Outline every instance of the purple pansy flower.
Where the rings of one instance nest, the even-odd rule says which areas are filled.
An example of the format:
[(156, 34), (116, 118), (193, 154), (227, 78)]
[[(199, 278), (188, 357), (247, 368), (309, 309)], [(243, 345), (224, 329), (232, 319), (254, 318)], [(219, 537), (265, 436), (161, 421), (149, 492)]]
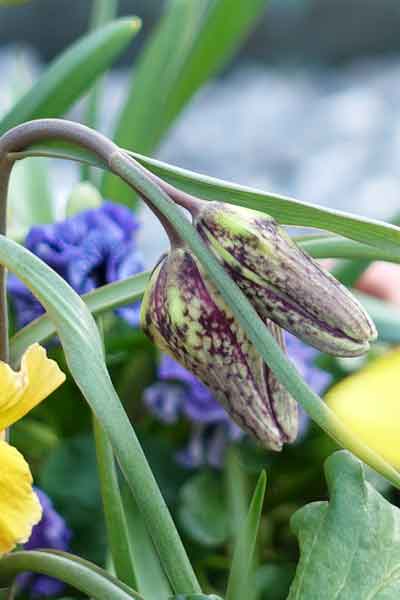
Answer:
[[(42, 491), (36, 488), (35, 491), (41, 504), (43, 511), (43, 515), (41, 521), (33, 528), (31, 536), (29, 540), (23, 547), (27, 550), (41, 549), (45, 548), (66, 551), (68, 550), (71, 537), (71, 533), (64, 520), (55, 510), (49, 497)], [(25, 573), (18, 578), (19, 587), (28, 590), (32, 598), (41, 598), (58, 595), (64, 591), (65, 584), (57, 580), (43, 575), (32, 573)]]
[[(25, 246), (55, 270), (80, 294), (86, 293), (102, 285), (126, 278), (143, 270), (142, 258), (135, 245), (135, 235), (139, 226), (137, 219), (129, 209), (121, 205), (105, 202), (99, 208), (87, 210), (58, 223), (36, 226), (31, 229), (26, 237)], [(18, 325), (22, 327), (43, 313), (43, 308), (25, 285), (14, 275), (9, 276), (8, 290), (14, 303)], [(128, 306), (120, 308), (116, 312), (134, 326), (138, 326), (140, 306), (138, 302)]]
[[(164, 422), (170, 424), (174, 423), (182, 416), (191, 423), (191, 435), (188, 445), (177, 453), (178, 462), (189, 468), (195, 468), (205, 464), (219, 468), (223, 462), (225, 449), (230, 442), (236, 441), (245, 435), (242, 431), (231, 419), (225, 410), (214, 398), (211, 392), (197, 378), (171, 358), (164, 355), (161, 359), (158, 370), (158, 381), (145, 390), (144, 401), (154, 415)], [(289, 333), (285, 333), (288, 356), (294, 363), (301, 375), (312, 389), (319, 394), (328, 386), (331, 380), (331, 375), (315, 365), (315, 359), (320, 353)], [(299, 436), (304, 435), (308, 422), (308, 416), (300, 409), (300, 425)]]

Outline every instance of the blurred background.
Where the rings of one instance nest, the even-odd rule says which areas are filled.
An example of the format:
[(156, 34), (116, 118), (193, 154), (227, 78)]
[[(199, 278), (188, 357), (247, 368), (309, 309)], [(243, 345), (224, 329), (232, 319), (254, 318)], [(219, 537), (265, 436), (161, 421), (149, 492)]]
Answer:
[[(381, 218), (389, 218), (398, 206), (398, 183), (396, 174), (400, 156), (400, 127), (397, 113), (400, 96), (400, 4), (394, 0), (275, 0), (271, 0), (265, 14), (236, 57), (220, 77), (203, 88), (185, 110), (165, 139), (158, 153), (161, 158), (185, 167), (268, 190), (295, 196), (300, 199)], [(23, 55), (36, 66), (42, 61), (48, 61), (86, 31), (90, 9), (90, 1), (52, 0), (35, 0), (25, 5), (0, 8), (0, 57), (4, 58), (16, 57), (16, 46), (26, 49)], [(103, 118), (104, 129), (110, 130), (113, 116), (117, 113), (124, 84), (124, 68), (128, 66), (162, 11), (164, 4), (161, 0), (123, 0), (120, 4), (120, 14), (138, 14), (143, 20), (143, 28), (109, 80)]]
[[(309, 202), (387, 220), (395, 218), (400, 208), (398, 174), (400, 158), (400, 35), (400, 5), (398, 0), (272, 0), (240, 50), (225, 68), (197, 92), (161, 141), (149, 151), (159, 158), (182, 167)], [(142, 400), (143, 389), (156, 380), (155, 350), (139, 333), (111, 315), (106, 323), (108, 364), (120, 395), (134, 423), (167, 501), (174, 511), (203, 578), (222, 590), (228, 563), (224, 545), (229, 538), (226, 512), (219, 473), (209, 468), (212, 462), (195, 465), (195, 476), (171, 459), (187, 439), (197, 442), (198, 425), (180, 421), (166, 426), (151, 417)], [(73, 531), (72, 549), (102, 564), (106, 552), (89, 412), (71, 380), (57, 394), (57, 405), (45, 404), (28, 424), (15, 428), (14, 436), (33, 464), (37, 482), (51, 497)], [(264, 521), (261, 537), (268, 569), (260, 570), (260, 588), (267, 590), (261, 599), (283, 600), (297, 559), (297, 544), (288, 526), (289, 515), (306, 502), (326, 496), (321, 465), (334, 444), (315, 428), (297, 445), (288, 447), (281, 455), (267, 454), (245, 441), (240, 450), (252, 486), (262, 466), (272, 472), (268, 498), (268, 519)], [(18, 97), (36, 81), (44, 66), (87, 31), (92, 3), (88, 0), (32, 0), (24, 5), (0, 6), (0, 115), (10, 109)], [(136, 14), (143, 20), (143, 28), (106, 78), (98, 123), (103, 132), (112, 134), (129, 85), (131, 67), (167, 4), (159, 0), (120, 0), (120, 15)], [(318, 392), (357, 369), (361, 363), (334, 361), (301, 347), (291, 352), (302, 375), (318, 379)], [(154, 217), (141, 207), (138, 243), (146, 266), (151, 267), (167, 243)], [(60, 208), (81, 178), (78, 166), (58, 160), (45, 174), (51, 179), (50, 189)], [(25, 196), (42, 194), (41, 186), (33, 183), (27, 165), (36, 160), (26, 162), (13, 182), (16, 207)], [(68, 114), (75, 119), (84, 119), (85, 97)], [(203, 508), (211, 498), (213, 519)], [(64, 361), (59, 348), (51, 348), (59, 361)], [(35, 178), (43, 175), (40, 162)], [(37, 445), (31, 441), (35, 435), (41, 440)], [(372, 350), (378, 355), (387, 346)]]

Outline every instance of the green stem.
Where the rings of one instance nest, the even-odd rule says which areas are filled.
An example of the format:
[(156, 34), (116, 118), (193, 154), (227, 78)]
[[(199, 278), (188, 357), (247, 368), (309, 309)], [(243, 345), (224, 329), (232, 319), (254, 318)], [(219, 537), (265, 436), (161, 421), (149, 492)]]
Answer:
[[(92, 401), (92, 387), (89, 381), (80, 377), (81, 365), (89, 358), (85, 355), (78, 359), (80, 353), (76, 348), (74, 352), (66, 352), (67, 360), (72, 374), (76, 374), (84, 395), (96, 409), (99, 419), (109, 435), (124, 474), (135, 496), (155, 546), (175, 592), (201, 593), (200, 587), (181, 540), (138, 440), (129, 422), (112, 385), (103, 360), (93, 354), (93, 360), (107, 387), (101, 395), (102, 400), (107, 395), (112, 403), (116, 416), (112, 423), (107, 422), (108, 412), (100, 401)], [(0, 138), (0, 160), (10, 152), (19, 151), (36, 142), (48, 139), (60, 139), (80, 145), (94, 154), (107, 164), (119, 150), (115, 144), (104, 136), (82, 125), (59, 119), (44, 119), (32, 121), (16, 127)], [(52, 310), (52, 317), (58, 325), (58, 332), (64, 347), (70, 348), (71, 327), (65, 328), (64, 317), (60, 317), (61, 313)], [(55, 277), (58, 286), (65, 286), (66, 298), (71, 291), (68, 285), (49, 268), (45, 271), (50, 288)], [(23, 279), (45, 306), (49, 306), (40, 289), (32, 284), (33, 273), (28, 277)], [(12, 258), (2, 253), (2, 260), (6, 266), (20, 273), (17, 263)], [(0, 250), (13, 243), (0, 236)], [(25, 251), (18, 246), (14, 245), (15, 256)], [(68, 303), (64, 301), (63, 312), (68, 311)], [(136, 462), (136, 472), (132, 472), (132, 465)], [(119, 431), (114, 427), (118, 423)]]
[(97, 418), (93, 415), (93, 425), (96, 449), (99, 477), (109, 545), (115, 571), (118, 578), (132, 588), (137, 589), (137, 581), (135, 573), (134, 562), (128, 536), (128, 527), (120, 492), (117, 471), (112, 448), (107, 436)]
[(18, 574), (29, 571), (49, 576), (64, 582), (85, 594), (98, 600), (130, 600), (134, 598), (138, 600), (144, 600), (140, 595), (95, 565), (89, 562), (66, 553), (51, 551), (18, 551), (4, 556), (0, 561), (0, 584), (14, 580)]
[[(117, 469), (111, 444), (105, 431), (94, 413), (93, 416), (93, 428), (101, 493), (109, 546), (114, 568), (117, 576), (124, 583), (135, 589), (138, 587), (133, 557), (128, 536), (128, 526), (119, 486)], [(103, 345), (104, 359), (105, 357), (103, 318), (99, 317), (97, 322)]]
[(129, 184), (165, 217), (198, 258), (206, 272), (211, 278), (234, 315), (262, 357), (289, 392), (303, 407), (313, 420), (342, 446), (349, 449), (362, 460), (389, 480), (400, 490), (400, 474), (377, 454), (354, 436), (320, 398), (308, 386), (301, 377), (295, 367), (278, 345), (274, 338), (244, 294), (227, 274), (212, 252), (207, 248), (198, 233), (166, 194), (146, 176), (142, 168), (132, 158), (121, 152), (117, 152), (112, 155), (109, 164), (111, 169)]
[[(7, 290), (7, 273), (4, 267), (0, 265), (0, 360), (8, 363), (9, 357), (8, 321)], [(6, 235), (7, 223), (7, 199), (10, 175), (14, 163), (5, 156), (0, 157), (0, 234)]]
[[(92, 313), (96, 315), (120, 306), (137, 301), (141, 298), (150, 276), (150, 272), (145, 272), (141, 274), (129, 277), (127, 279), (105, 285), (82, 296), (82, 298)], [(54, 324), (47, 315), (43, 315), (18, 331), (12, 338), (10, 348), (10, 364), (17, 366), (23, 354), (30, 344), (37, 342), (44, 342), (57, 332)]]

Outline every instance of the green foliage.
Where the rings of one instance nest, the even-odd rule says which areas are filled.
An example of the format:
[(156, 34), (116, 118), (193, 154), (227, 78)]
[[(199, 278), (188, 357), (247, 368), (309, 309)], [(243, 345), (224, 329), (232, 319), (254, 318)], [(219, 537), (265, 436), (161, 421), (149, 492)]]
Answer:
[(157, 600), (166, 600), (173, 594), (167, 578), (162, 568), (159, 558), (149, 535), (144, 525), (139, 509), (133, 498), (129, 489), (125, 487), (123, 494), (123, 499), (127, 521), (129, 537), (131, 541), (131, 552), (134, 558), (135, 570), (137, 581), (137, 588), (144, 598), (157, 598)]
[[(232, 4), (232, 0), (205, 0), (199, 3), (188, 0), (169, 0), (166, 12), (144, 49), (136, 64), (127, 98), (119, 117), (114, 138), (118, 145), (144, 153), (152, 153), (171, 124), (197, 90), (227, 63), (248, 33), (250, 29), (267, 4), (267, 0), (248, 0)], [(127, 186), (107, 172), (104, 176), (103, 195), (132, 206), (134, 196)]]
[(227, 512), (224, 491), (220, 484), (220, 477), (215, 473), (208, 471), (192, 476), (181, 489), (181, 499), (178, 512), (180, 522), (184, 530), (190, 538), (202, 545), (211, 547), (221, 545), (229, 538), (229, 517)]
[(251, 581), (251, 577), (254, 577), (253, 568), (253, 563), (256, 541), (258, 533), (266, 488), (266, 475), (263, 470), (260, 475), (250, 506), (248, 514), (246, 519), (242, 526), (237, 540), (227, 587), (226, 600), (242, 600), (249, 592), (252, 588)]
[(54, 117), (63, 115), (77, 99), (81, 97), (127, 46), (140, 27), (140, 21), (136, 18), (125, 18), (114, 22), (82, 38), (68, 49), (51, 64), (33, 86), (0, 121), (0, 134), (4, 133), (9, 129), (25, 121), (45, 117)]
[(104, 564), (106, 553), (106, 540), (102, 504), (97, 469), (95, 447), (90, 436), (77, 436), (61, 442), (41, 468), (39, 483), (42, 488), (48, 493), (74, 533), (72, 540), (72, 549), (75, 553), (100, 564)]
[(324, 600), (347, 598), (354, 600), (396, 600), (400, 593), (400, 542), (398, 534), (400, 526), (400, 510), (389, 503), (366, 481), (363, 465), (345, 450), (334, 454), (327, 460), (325, 470), (331, 501), (313, 503), (299, 510), (292, 519), (292, 527), (299, 539), (301, 555), (295, 578), (292, 584), (288, 600), (320, 600), (322, 589)]

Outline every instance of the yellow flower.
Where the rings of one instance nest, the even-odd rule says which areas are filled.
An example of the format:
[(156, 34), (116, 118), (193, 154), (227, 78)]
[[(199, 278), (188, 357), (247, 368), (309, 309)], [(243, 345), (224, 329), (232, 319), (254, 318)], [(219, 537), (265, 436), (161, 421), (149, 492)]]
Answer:
[[(30, 536), (33, 526), (41, 520), (41, 507), (39, 501), (32, 488), (32, 476), (28, 465), (21, 454), (4, 440), (1, 434), (0, 445), (0, 555), (12, 550), (17, 543), (24, 543)], [(0, 362), (0, 432), (4, 432), (7, 428), (20, 419), (59, 386), (65, 380), (65, 376), (54, 361), (47, 358), (46, 351), (37, 344), (33, 344), (26, 351), (22, 359), (20, 371), (15, 372), (5, 362)]]
[(400, 469), (400, 349), (396, 349), (375, 360), (357, 373), (346, 378), (336, 385), (326, 394), (325, 399), (329, 406), (350, 430), (357, 437), (396, 468)]

